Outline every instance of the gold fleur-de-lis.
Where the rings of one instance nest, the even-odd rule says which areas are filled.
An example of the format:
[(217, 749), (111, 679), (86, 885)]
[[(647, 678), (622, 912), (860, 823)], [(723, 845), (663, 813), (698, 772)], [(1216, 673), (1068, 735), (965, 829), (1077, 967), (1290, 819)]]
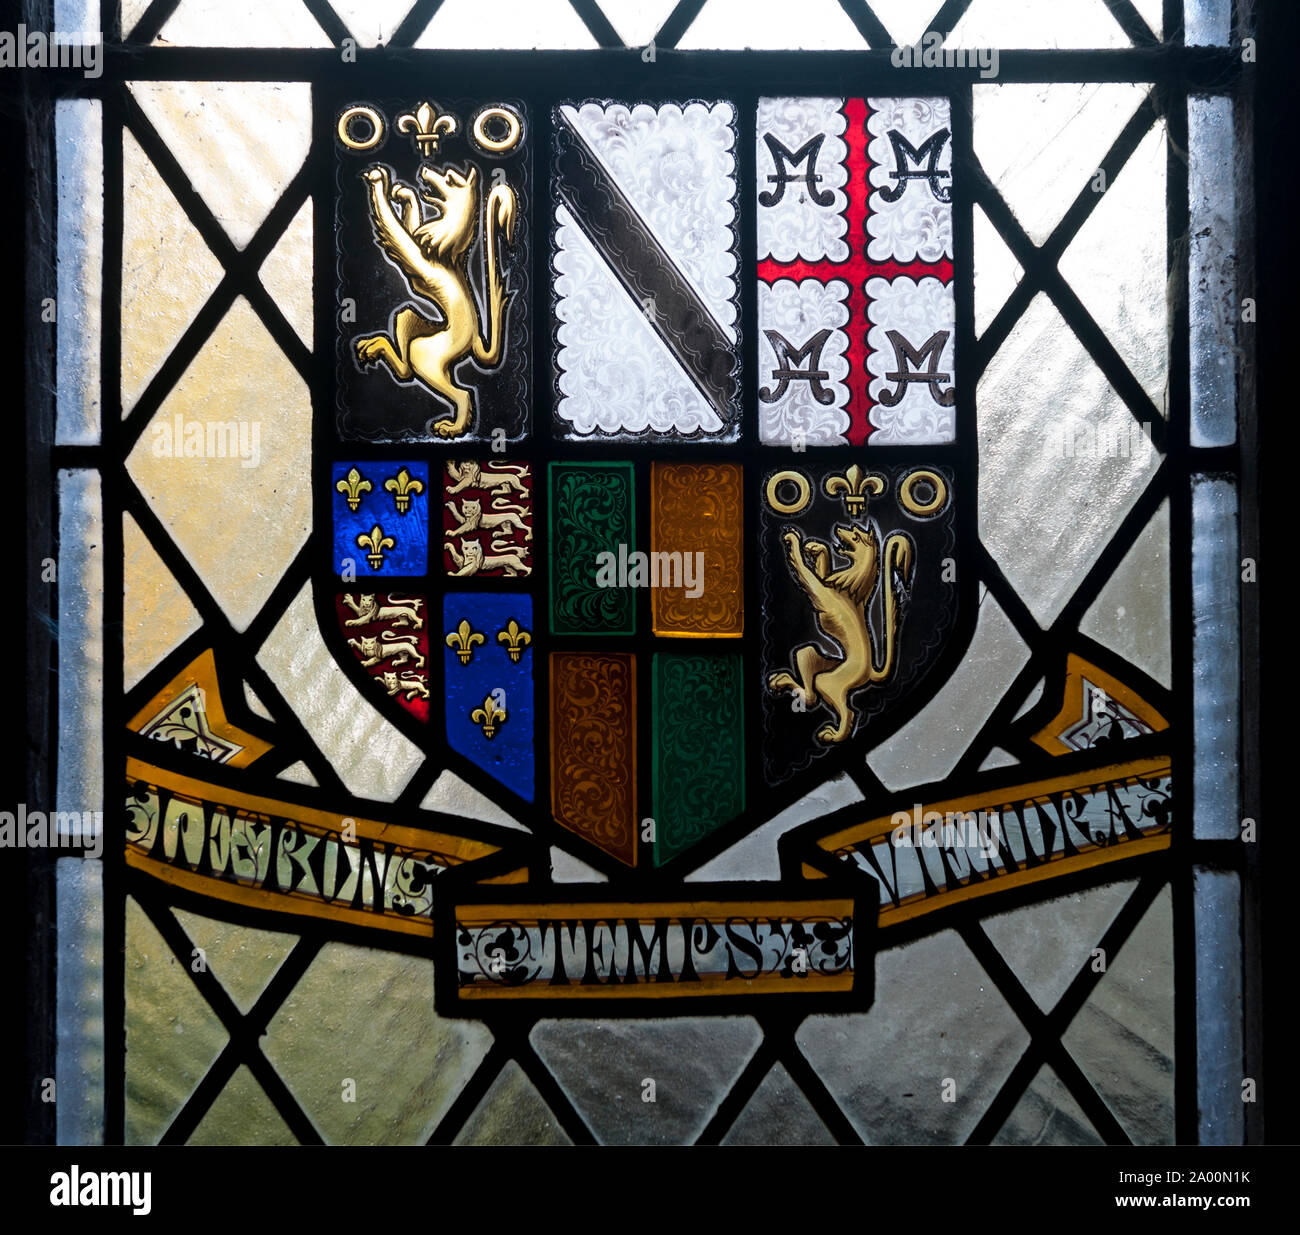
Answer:
[(531, 634), (526, 630), (520, 628), (517, 620), (512, 618), (509, 622), (507, 627), (498, 632), (497, 637), (498, 643), (507, 644), (507, 651), (512, 662), (518, 663), (526, 646), (531, 643)]
[(473, 631), (470, 622), (466, 619), (462, 619), (457, 628), (446, 635), (445, 642), (448, 647), (454, 649), (459, 660), (462, 665), (467, 665), (472, 657), (474, 646), (485, 643), (485, 637), (482, 633)]
[(356, 467), (352, 467), (345, 478), (338, 481), (335, 486), (336, 490), (345, 496), (349, 509), (355, 513), (358, 509), (364, 492), (371, 491), (373, 487), (370, 481), (363, 478)]
[(828, 476), (824, 483), (824, 491), (828, 497), (840, 496), (850, 517), (855, 517), (861, 514), (867, 503), (868, 494), (877, 497), (883, 493), (885, 488), (884, 478), (877, 474), (864, 472), (856, 462), (849, 467), (845, 473)]
[(422, 157), (437, 153), (441, 137), (456, 132), (457, 122), (454, 116), (447, 114), (439, 114), (435, 106), (424, 100), (411, 112), (405, 113), (398, 117), (397, 127), (400, 132), (411, 133)]
[(361, 548), (367, 549), (367, 559), (372, 569), (378, 570), (382, 566), (384, 550), (395, 548), (396, 542), (392, 537), (385, 534), (380, 526), (376, 524), (369, 533), (359, 534), (356, 538), (356, 544)]
[(424, 490), (424, 484), (417, 478), (412, 477), (404, 466), (395, 477), (390, 478), (384, 482), (384, 489), (393, 494), (398, 513), (404, 515), (410, 510), (412, 496), (421, 494)]
[(498, 706), (496, 700), (490, 693), (485, 698), (482, 706), (473, 710), (470, 715), (471, 720), (482, 727), (484, 735), (488, 740), (492, 738), (507, 718), (507, 712)]

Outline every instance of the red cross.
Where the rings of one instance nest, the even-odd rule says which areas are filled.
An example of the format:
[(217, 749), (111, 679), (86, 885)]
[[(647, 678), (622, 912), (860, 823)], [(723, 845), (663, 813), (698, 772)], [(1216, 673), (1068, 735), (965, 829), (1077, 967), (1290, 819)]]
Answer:
[(868, 415), (875, 402), (870, 398), (867, 359), (869, 354), (866, 283), (870, 277), (881, 276), (891, 280), (904, 275), (916, 280), (926, 277), (938, 277), (946, 286), (953, 278), (953, 263), (946, 258), (935, 264), (918, 261), (902, 264), (892, 260), (880, 264), (867, 259), (865, 223), (870, 186), (868, 175), (872, 165), (867, 153), (867, 121), (870, 111), (863, 99), (848, 99), (842, 111), (847, 120), (848, 170), (846, 220), (850, 251), (848, 260), (840, 263), (795, 261), (786, 264), (769, 259), (758, 262), (758, 277), (769, 284), (784, 277), (798, 281), (810, 277), (825, 282), (835, 279), (845, 280), (850, 288), (847, 300), (849, 314), (847, 351), (850, 425), (847, 435), (849, 443), (862, 446), (873, 429)]

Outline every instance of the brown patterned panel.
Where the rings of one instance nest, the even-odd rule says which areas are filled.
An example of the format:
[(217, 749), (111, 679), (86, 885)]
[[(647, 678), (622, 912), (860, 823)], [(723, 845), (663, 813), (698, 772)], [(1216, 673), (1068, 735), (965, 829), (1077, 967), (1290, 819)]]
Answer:
[(737, 464), (657, 464), (651, 467), (651, 552), (681, 554), (684, 571), (688, 561), (703, 563), (696, 586), (699, 596), (687, 596), (687, 587), (653, 587), (653, 631), (660, 636), (708, 637), (739, 637), (743, 632), (743, 469)]
[(551, 807), (556, 821), (628, 865), (636, 864), (636, 657), (629, 654), (595, 655), (555, 653), (551, 656)]

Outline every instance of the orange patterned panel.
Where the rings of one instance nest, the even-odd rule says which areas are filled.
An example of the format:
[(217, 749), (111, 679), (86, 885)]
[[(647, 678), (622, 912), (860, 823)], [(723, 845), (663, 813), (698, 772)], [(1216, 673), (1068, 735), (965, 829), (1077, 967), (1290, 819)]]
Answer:
[[(737, 464), (655, 464), (651, 476), (651, 554), (680, 554), (681, 573), (677, 575), (677, 559), (651, 558), (654, 634), (662, 636), (695, 637), (739, 637), (743, 632), (743, 469)], [(669, 581), (682, 586), (656, 586)]]
[(597, 655), (554, 653), (551, 657), (551, 808), (557, 822), (628, 865), (636, 864), (636, 659), (630, 654)]

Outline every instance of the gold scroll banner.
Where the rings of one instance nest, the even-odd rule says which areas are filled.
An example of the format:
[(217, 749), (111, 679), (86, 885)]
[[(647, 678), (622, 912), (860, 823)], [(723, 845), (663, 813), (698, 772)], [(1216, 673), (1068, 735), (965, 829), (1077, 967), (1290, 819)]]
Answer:
[[(439, 831), (418, 829), (284, 802), (220, 786), (128, 757), (126, 864), (168, 885), (221, 901), (292, 916), (308, 916), (405, 935), (428, 936), (432, 931), (433, 884), (442, 873), (500, 852), (497, 845)], [(525, 877), (522, 869), (497, 876), (492, 882), (512, 883)]]
[(728, 895), (724, 885), (706, 885), (700, 899), (635, 902), (577, 898), (484, 900), (485, 888), (442, 908), (454, 929), (437, 929), (441, 952), (435, 967), (439, 1006), (448, 1011), (490, 1001), (535, 1000), (609, 1004), (631, 1000), (659, 1001), (742, 996), (827, 996), (840, 1006), (869, 1003), (871, 984), (870, 944), (871, 914), (859, 917), (860, 902), (852, 895), (753, 897)]
[[(818, 838), (815, 846), (872, 875), (880, 886), (879, 928), (883, 930), (958, 903), (1169, 848), (1172, 817), (1171, 767), (1167, 754), (910, 807)], [(805, 860), (802, 871), (807, 878), (821, 878), (823, 873)]]

